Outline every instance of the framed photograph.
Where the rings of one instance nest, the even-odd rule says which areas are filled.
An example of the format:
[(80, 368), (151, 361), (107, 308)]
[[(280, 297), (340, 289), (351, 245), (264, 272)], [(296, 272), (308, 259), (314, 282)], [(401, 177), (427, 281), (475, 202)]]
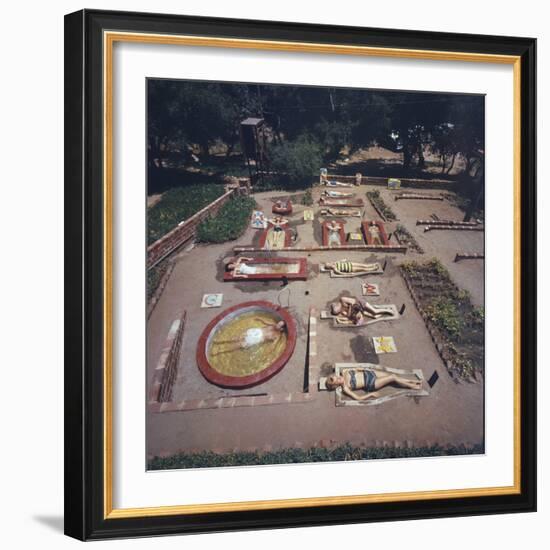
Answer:
[(83, 10), (65, 17), (65, 224), (66, 229), (65, 468), (65, 530), (81, 540), (532, 511), (536, 510), (535, 39)]

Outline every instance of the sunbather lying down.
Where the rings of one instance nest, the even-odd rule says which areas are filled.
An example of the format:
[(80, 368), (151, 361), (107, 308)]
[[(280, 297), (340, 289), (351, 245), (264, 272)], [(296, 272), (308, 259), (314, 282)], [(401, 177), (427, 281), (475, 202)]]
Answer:
[(382, 271), (383, 269), (378, 262), (372, 263), (365, 263), (353, 262), (346, 259), (326, 263), (321, 265), (321, 271), (331, 271), (333, 274), (341, 276), (353, 274), (365, 274)]
[[(409, 380), (394, 374), (377, 372), (366, 368), (356, 367), (342, 370), (340, 375), (333, 374), (326, 378), (326, 386), (328, 390), (335, 390), (340, 386), (343, 393), (355, 400), (362, 401), (379, 397), (377, 391), (389, 385), (393, 385), (402, 388), (417, 390), (421, 389), (422, 380)], [(361, 389), (364, 393), (360, 394), (355, 391)]]
[(331, 303), (331, 313), (338, 317), (342, 317), (356, 324), (361, 324), (364, 319), (378, 319), (385, 316), (394, 316), (395, 312), (392, 308), (373, 305), (365, 301), (362, 301), (352, 297), (342, 296), (339, 301)]

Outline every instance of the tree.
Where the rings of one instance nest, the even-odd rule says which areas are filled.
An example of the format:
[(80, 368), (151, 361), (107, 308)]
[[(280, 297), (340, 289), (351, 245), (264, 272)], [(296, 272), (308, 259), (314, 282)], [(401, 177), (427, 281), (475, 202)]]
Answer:
[(291, 182), (298, 184), (306, 183), (318, 173), (322, 160), (322, 147), (308, 135), (302, 135), (293, 141), (287, 141), (272, 148), (271, 152), (272, 166), (274, 170), (286, 175)]

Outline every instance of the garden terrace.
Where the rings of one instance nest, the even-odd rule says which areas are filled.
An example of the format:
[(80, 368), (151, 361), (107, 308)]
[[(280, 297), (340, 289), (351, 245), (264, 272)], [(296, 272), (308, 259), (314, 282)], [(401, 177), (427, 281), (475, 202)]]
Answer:
[[(323, 450), (340, 448), (347, 443), (353, 448), (349, 459), (375, 457), (383, 452), (432, 448), (437, 455), (446, 445), (480, 444), (483, 440), (483, 384), (457, 384), (447, 372), (422, 318), (417, 310), (399, 269), (403, 256), (386, 248), (367, 250), (359, 248), (323, 249), (319, 200), (322, 187), (311, 188), (313, 206), (305, 206), (297, 194), (292, 199), (294, 211), (288, 218), (290, 228), (296, 232), (296, 241), (283, 253), (258, 249), (261, 231), (248, 226), (234, 241), (215, 243), (198, 243), (173, 255), (174, 269), (148, 321), (147, 363), (148, 378), (151, 382), (172, 323), (185, 309), (187, 318), (171, 401), (150, 407), (147, 417), (147, 459), (181, 453), (205, 466), (227, 464), (234, 460), (275, 460), (289, 449), (294, 449), (296, 460), (311, 461), (310, 450), (323, 445)], [(198, 370), (195, 355), (196, 344), (203, 330), (222, 310), (250, 300), (265, 300), (288, 307), (297, 324), (296, 348), (288, 363), (276, 376), (257, 386), (246, 389), (224, 389), (207, 382)], [(374, 407), (335, 407), (335, 393), (317, 390), (318, 381), (335, 363), (375, 363), (392, 368), (422, 369), (426, 380), (437, 370), (439, 379), (426, 398), (402, 397)], [(476, 289), (483, 277), (483, 262), (453, 262), (458, 250), (482, 250), (476, 244), (481, 234), (424, 233), (414, 225), (417, 219), (429, 218), (434, 211), (443, 219), (457, 219), (460, 211), (447, 201), (399, 201), (392, 207), (427, 253), (440, 259), (460, 287)], [(380, 296), (367, 297), (373, 305), (392, 304), (407, 307), (400, 319), (349, 330), (334, 327), (332, 323), (316, 320), (316, 347), (308, 344), (308, 322), (311, 308), (328, 309), (332, 301), (343, 295), (361, 297), (361, 284), (364, 280), (380, 285)], [(285, 287), (280, 281), (224, 281), (226, 262), (235, 257), (234, 249), (248, 250), (255, 247), (259, 252), (250, 254), (253, 258), (284, 257), (307, 260), (306, 280), (290, 280)], [(384, 273), (356, 279), (334, 278), (319, 272), (319, 263), (344, 259), (359, 262), (388, 264)], [(253, 194), (258, 209), (270, 214), (274, 201), (292, 196), (290, 192), (259, 192)], [(372, 345), (372, 336), (394, 336), (398, 352), (376, 355)], [(363, 220), (381, 219), (367, 200), (361, 218), (347, 218), (346, 231), (359, 231)], [(222, 308), (201, 309), (201, 300), (204, 293), (223, 293)], [(386, 203), (392, 200), (392, 190), (378, 188)], [(316, 350), (317, 364), (312, 370), (307, 353)], [(303, 214), (306, 208), (314, 211), (315, 221), (306, 221)], [(369, 188), (361, 185), (355, 191), (364, 197)], [(384, 224), (388, 233), (395, 231), (394, 223)], [(453, 239), (459, 239), (459, 249)]]

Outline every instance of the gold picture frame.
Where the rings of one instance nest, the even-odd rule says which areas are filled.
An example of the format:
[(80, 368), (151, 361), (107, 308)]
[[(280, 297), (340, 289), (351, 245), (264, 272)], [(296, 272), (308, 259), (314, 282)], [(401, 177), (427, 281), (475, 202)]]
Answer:
[[(290, 519), (281, 517), (280, 511), (304, 511), (301, 525), (314, 523), (309, 518), (313, 509), (319, 514), (319, 523), (350, 520), (357, 513), (364, 521), (387, 516), (387, 503), (402, 506), (402, 517), (407, 517), (419, 502), (433, 501), (429, 514), (443, 515), (456, 512), (468, 514), (499, 508), (510, 510), (534, 510), (534, 431), (526, 427), (533, 419), (532, 401), (526, 403), (525, 398), (534, 399), (534, 374), (525, 373), (533, 369), (534, 330), (535, 317), (525, 318), (527, 307), (532, 307), (533, 296), (525, 289), (534, 282), (534, 250), (528, 246), (533, 233), (533, 218), (525, 219), (533, 207), (534, 174), (528, 163), (534, 152), (534, 40), (514, 39), (513, 47), (494, 37), (476, 37), (476, 47), (467, 35), (431, 35), (427, 33), (413, 33), (416, 43), (424, 45), (410, 49), (402, 46), (403, 40), (396, 39), (392, 32), (362, 30), (362, 39), (357, 41), (347, 29), (326, 27), (323, 42), (304, 40), (312, 28), (286, 28), (292, 39), (276, 39), (285, 25), (260, 22), (234, 22), (230, 37), (216, 35), (216, 20), (170, 16), (84, 11), (66, 17), (68, 100), (69, 130), (67, 139), (79, 134), (83, 150), (91, 153), (78, 159), (68, 155), (67, 193), (89, 203), (93, 200), (94, 215), (83, 220), (70, 213), (67, 225), (70, 232), (79, 223), (98, 236), (91, 237), (94, 258), (101, 254), (101, 278), (89, 292), (93, 294), (102, 289), (101, 333), (87, 334), (83, 320), (87, 314), (83, 306), (71, 318), (79, 318), (83, 349), (78, 353), (71, 349), (67, 358), (67, 385), (68, 415), (78, 409), (96, 411), (100, 402), (102, 422), (91, 429), (83, 422), (69, 421), (67, 459), (81, 463), (79, 468), (70, 467), (66, 477), (69, 493), (66, 533), (81, 539), (127, 536), (137, 533), (187, 532), (238, 528), (233, 515), (237, 513), (245, 525), (291, 525)], [(514, 233), (514, 482), (511, 486), (334, 497), (324, 497), (135, 508), (114, 508), (113, 501), (113, 94), (113, 50), (116, 43), (156, 44), (332, 54), (512, 65), (514, 88), (514, 222), (521, 230)], [(95, 382), (76, 386), (99, 360), (102, 373), (95, 373)], [(100, 76), (101, 95), (86, 86), (92, 75)], [(86, 134), (79, 112), (94, 118), (91, 134)], [(86, 253), (85, 249), (68, 251), (68, 262), (76, 262)], [(68, 296), (71, 300), (84, 291), (74, 282), (69, 284)], [(78, 494), (79, 506), (74, 506), (77, 480), (91, 488)], [(100, 456), (103, 463), (88, 470), (86, 464)], [(73, 361), (80, 355), (82, 367), (76, 375)], [(85, 440), (93, 442), (83, 451), (77, 442)], [(87, 166), (101, 158), (101, 170)], [(80, 275), (99, 278), (97, 269)], [(94, 346), (93, 357), (85, 352), (86, 346)], [(90, 190), (100, 182), (101, 189)], [(75, 177), (80, 183), (75, 192)], [(86, 509), (88, 514), (75, 514)], [(164, 24), (165, 32), (157, 31)]]

